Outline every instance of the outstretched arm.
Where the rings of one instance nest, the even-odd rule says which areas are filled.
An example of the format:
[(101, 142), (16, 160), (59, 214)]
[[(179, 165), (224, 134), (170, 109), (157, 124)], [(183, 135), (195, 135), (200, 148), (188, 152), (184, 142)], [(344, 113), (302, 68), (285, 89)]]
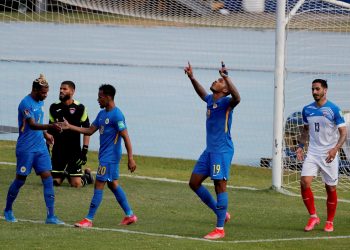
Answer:
[(200, 83), (195, 79), (193, 75), (193, 71), (192, 67), (188, 61), (188, 66), (184, 68), (185, 74), (187, 74), (187, 75), (191, 82), (196, 92), (200, 98), (204, 101), (205, 101), (205, 97), (207, 96), (207, 92), (206, 91)]
[(65, 129), (70, 129), (70, 130), (78, 132), (82, 134), (90, 136), (91, 135), (95, 132), (96, 132), (98, 128), (93, 125), (93, 124), (89, 127), (87, 128), (75, 126), (71, 124), (69, 124), (67, 120), (64, 120), (64, 122), (59, 122), (55, 123), (58, 124), (62, 129), (67, 130)]
[(44, 124), (36, 123), (34, 119), (35, 118), (28, 118), (27, 120), (29, 127), (33, 130), (45, 130), (52, 129), (56, 130), (61, 131), (60, 125), (59, 127), (56, 123), (50, 124)]
[(128, 168), (132, 174), (136, 169), (136, 164), (133, 158), (132, 146), (131, 141), (129, 137), (127, 129), (124, 130), (120, 132), (120, 134), (122, 137), (124, 141), (125, 147), (127, 151), (128, 159)]
[(241, 100), (240, 95), (237, 89), (228, 75), (227, 71), (225, 67), (225, 65), (222, 61), (222, 67), (219, 71), (219, 73), (223, 79), (226, 83), (228, 90), (229, 93), (232, 97), (230, 105), (232, 109), (233, 108), (236, 107), (240, 102)]

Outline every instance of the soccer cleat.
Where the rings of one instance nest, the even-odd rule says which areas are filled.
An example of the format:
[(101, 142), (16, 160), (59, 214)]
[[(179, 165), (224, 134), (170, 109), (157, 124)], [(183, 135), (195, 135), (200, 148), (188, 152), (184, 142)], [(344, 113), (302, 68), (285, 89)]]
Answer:
[(94, 183), (94, 179), (91, 173), (91, 170), (88, 168), (87, 167), (84, 171), (84, 173), (86, 177), (87, 184), (92, 184)]
[(65, 224), (64, 222), (59, 219), (55, 216), (50, 216), (52, 217), (47, 217), (45, 223), (48, 224), (52, 224), (61, 225)]
[(79, 222), (75, 223), (74, 226), (76, 227), (83, 228), (87, 228), (92, 227), (93, 223), (92, 225), (92, 221), (86, 218), (85, 218)]
[(4, 216), (6, 221), (9, 222), (17, 222), (17, 219), (15, 218), (12, 210), (7, 210), (9, 211), (4, 211)]
[(223, 229), (217, 229), (217, 228), (205, 236), (203, 237), (206, 239), (214, 240), (217, 239), (223, 238), (225, 237), (225, 233)]
[(231, 216), (229, 212), (226, 212), (225, 223), (225, 224), (229, 222), (231, 218)]
[(327, 221), (326, 222), (324, 229), (325, 232), (333, 232), (334, 231), (333, 222)]
[(307, 224), (304, 229), (305, 232), (308, 232), (314, 229), (315, 225), (320, 223), (320, 219), (317, 217), (310, 217)]
[(137, 222), (138, 219), (136, 215), (130, 215), (132, 216), (128, 216), (124, 217), (120, 224), (121, 225), (129, 225)]

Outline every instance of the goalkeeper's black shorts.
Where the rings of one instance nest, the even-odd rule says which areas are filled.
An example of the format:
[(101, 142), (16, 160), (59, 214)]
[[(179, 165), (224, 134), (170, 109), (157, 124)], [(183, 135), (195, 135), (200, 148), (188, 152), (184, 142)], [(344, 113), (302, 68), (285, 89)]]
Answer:
[(83, 171), (81, 167), (76, 164), (76, 163), (79, 158), (78, 154), (75, 155), (77, 156), (63, 157), (52, 157), (52, 174), (53, 178), (75, 177), (80, 177), (83, 175)]

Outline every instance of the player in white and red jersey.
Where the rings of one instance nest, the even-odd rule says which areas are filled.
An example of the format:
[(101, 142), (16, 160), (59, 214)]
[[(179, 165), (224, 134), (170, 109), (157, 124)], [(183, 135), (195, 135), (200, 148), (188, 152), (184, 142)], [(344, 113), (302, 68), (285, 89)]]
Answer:
[(334, 231), (333, 222), (337, 205), (337, 199), (336, 186), (338, 182), (338, 165), (339, 167), (338, 151), (346, 140), (347, 132), (343, 115), (339, 107), (326, 98), (328, 87), (327, 81), (322, 79), (315, 79), (312, 83), (312, 94), (315, 101), (304, 107), (302, 113), (304, 125), (300, 139), (298, 148), (296, 152), (298, 160), (304, 160), (303, 148), (308, 138), (309, 144), (307, 155), (303, 164), (301, 175), (301, 194), (305, 205), (310, 215), (308, 222), (304, 229), (306, 231), (311, 231), (316, 225), (320, 223), (320, 219), (317, 215), (314, 203), (314, 197), (311, 188), (311, 184), (314, 177), (320, 172), (327, 192), (327, 220), (323, 231), (330, 232)]

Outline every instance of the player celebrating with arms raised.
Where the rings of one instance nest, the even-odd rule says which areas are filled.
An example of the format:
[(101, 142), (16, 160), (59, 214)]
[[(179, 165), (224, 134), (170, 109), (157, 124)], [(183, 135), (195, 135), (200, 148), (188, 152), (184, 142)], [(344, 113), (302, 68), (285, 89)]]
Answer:
[[(234, 148), (230, 133), (233, 109), (238, 105), (241, 99), (238, 91), (228, 76), (225, 66), (222, 62), (222, 67), (219, 71), (221, 78), (213, 82), (210, 89), (213, 94), (208, 94), (201, 84), (194, 78), (193, 70), (189, 62), (184, 70), (191, 82), (197, 94), (203, 101), (207, 103), (206, 138), (207, 147), (199, 158), (193, 170), (189, 183), (191, 188), (209, 208), (213, 210), (217, 217), (216, 229), (205, 236), (206, 239), (217, 239), (225, 237), (224, 227), (224, 223), (230, 219), (230, 215), (227, 211), (228, 201), (228, 194), (226, 190), (227, 182), (229, 177), (230, 167), (234, 152)], [(217, 197), (217, 201), (215, 201), (211, 194), (202, 184), (202, 183), (209, 175), (214, 182), (215, 190)]]
[(304, 160), (303, 148), (309, 136), (309, 145), (306, 159), (303, 164), (301, 175), (301, 194), (305, 205), (310, 215), (308, 222), (304, 229), (306, 231), (312, 231), (315, 225), (321, 223), (317, 215), (314, 203), (314, 197), (311, 188), (312, 179), (318, 175), (316, 174), (320, 171), (327, 193), (327, 220), (323, 231), (330, 232), (334, 231), (333, 220), (335, 215), (337, 204), (337, 199), (336, 186), (338, 182), (338, 168), (339, 164), (338, 155), (338, 151), (346, 140), (347, 134), (345, 122), (341, 111), (338, 106), (328, 100), (326, 96), (328, 88), (327, 81), (322, 79), (315, 79), (312, 83), (312, 94), (315, 101), (303, 108), (302, 115), (304, 123), (303, 131), (299, 140), (299, 145), (296, 152), (298, 160)]

